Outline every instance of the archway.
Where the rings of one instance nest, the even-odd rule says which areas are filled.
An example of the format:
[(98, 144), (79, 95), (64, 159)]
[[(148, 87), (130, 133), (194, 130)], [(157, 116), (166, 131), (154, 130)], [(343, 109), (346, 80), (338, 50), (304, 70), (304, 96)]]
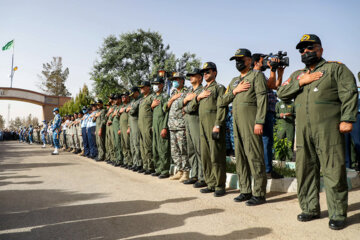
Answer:
[(43, 118), (47, 121), (51, 120), (53, 117), (52, 111), (54, 107), (60, 107), (64, 105), (64, 103), (71, 99), (70, 97), (56, 96), (52, 96), (29, 90), (17, 88), (6, 88), (0, 87), (0, 100), (13, 100), (27, 102), (35, 104), (42, 106)]

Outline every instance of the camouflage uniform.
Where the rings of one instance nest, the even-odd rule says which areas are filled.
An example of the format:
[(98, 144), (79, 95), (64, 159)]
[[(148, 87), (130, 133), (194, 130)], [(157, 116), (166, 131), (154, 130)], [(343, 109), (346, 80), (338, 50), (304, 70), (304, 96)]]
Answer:
[[(163, 108), (164, 112), (169, 112), (168, 126), (170, 131), (170, 137), (171, 157), (178, 170), (183, 171), (190, 171), (190, 165), (188, 160), (186, 136), (185, 121), (182, 108), (183, 108), (183, 100), (188, 92), (188, 90), (185, 86), (181, 91), (182, 95), (172, 103), (169, 109), (166, 103)], [(176, 89), (173, 89), (171, 93), (171, 97), (180, 92)]]

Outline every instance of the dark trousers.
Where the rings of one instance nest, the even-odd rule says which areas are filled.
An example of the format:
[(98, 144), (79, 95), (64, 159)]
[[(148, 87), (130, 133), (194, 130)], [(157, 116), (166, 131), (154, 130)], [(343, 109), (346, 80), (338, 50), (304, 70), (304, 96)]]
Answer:
[(98, 153), (96, 143), (96, 138), (95, 134), (96, 130), (96, 126), (92, 126), (94, 127), (87, 128), (87, 133), (89, 149), (89, 155), (92, 157), (96, 157)]
[(82, 134), (84, 149), (84, 154), (87, 156), (91, 155), (90, 154), (89, 141), (88, 143), (87, 131), (86, 127), (84, 127), (80, 130), (82, 130)]
[(274, 114), (275, 113), (271, 111), (267, 111), (266, 116), (265, 123), (263, 127), (263, 136), (262, 136), (264, 151), (264, 158), (265, 162), (266, 172), (269, 173), (272, 171), (272, 167), (273, 149), (273, 141), (274, 143), (273, 136)]

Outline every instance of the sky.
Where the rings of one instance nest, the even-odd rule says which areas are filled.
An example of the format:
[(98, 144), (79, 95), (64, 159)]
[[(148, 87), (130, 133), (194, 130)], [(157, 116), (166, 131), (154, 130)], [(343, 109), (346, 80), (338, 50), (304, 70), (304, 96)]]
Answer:
[[(287, 51), (291, 65), (285, 70), (284, 79), (288, 78), (292, 72), (303, 67), (299, 52), (294, 48), (304, 33), (315, 33), (321, 38), (326, 60), (339, 61), (345, 63), (356, 76), (360, 69), (360, 13), (360, 1), (352, 0), (336, 1), (332, 0), (324, 1), (266, 1), (260, 0), (254, 1), (174, 0), (170, 1), (162, 0), (95, 1), (91, 0), (31, 1), (17, 0), (19, 1), (3, 1), (1, 5), (0, 24), (0, 44), (2, 48), (10, 40), (15, 39), (15, 65), (19, 67), (14, 76), (13, 87), (38, 91), (39, 76), (43, 64), (51, 61), (52, 57), (60, 55), (63, 59), (63, 66), (69, 68), (70, 72), (66, 85), (74, 97), (85, 83), (92, 89), (92, 82), (89, 74), (98, 56), (97, 53), (104, 39), (111, 34), (118, 36), (123, 33), (135, 31), (141, 29), (159, 32), (163, 37), (164, 44), (170, 44), (170, 50), (178, 56), (186, 52), (195, 53), (203, 62), (211, 61), (216, 63), (218, 70), (217, 81), (226, 86), (234, 76), (238, 75), (234, 62), (228, 60), (238, 48), (247, 48), (254, 53), (274, 53), (280, 50)], [(0, 100), (0, 115), (8, 119), (8, 107), (10, 103), (10, 118), (32, 115), (42, 119), (42, 106), (22, 102)], [(12, 51), (0, 51), (0, 87), (10, 87), (11, 56)], [(269, 69), (265, 74), (269, 76)]]

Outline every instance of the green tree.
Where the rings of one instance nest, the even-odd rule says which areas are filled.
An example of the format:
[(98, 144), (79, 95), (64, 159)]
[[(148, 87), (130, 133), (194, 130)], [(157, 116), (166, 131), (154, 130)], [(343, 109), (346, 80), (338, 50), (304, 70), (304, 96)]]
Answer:
[(38, 76), (40, 80), (40, 84), (38, 86), (43, 92), (49, 95), (60, 96), (71, 96), (70, 92), (66, 89), (65, 83), (68, 77), (69, 73), (69, 69), (67, 68), (63, 71), (62, 58), (60, 57), (53, 57), (52, 62), (43, 64), (43, 69), (40, 76), (39, 74)]
[(79, 90), (79, 92), (76, 96), (75, 98), (72, 98), (68, 101), (59, 109), (61, 115), (74, 114), (72, 113), (81, 111), (83, 106), (87, 106), (93, 102), (94, 102), (94, 98), (92, 97), (88, 88), (86, 84), (84, 84), (83, 88)]
[(10, 129), (19, 129), (20, 127), (25, 125), (25, 118), (21, 119), (20, 117), (16, 117), (13, 121), (13, 119), (10, 120)]
[(140, 29), (134, 32), (121, 34), (118, 39), (114, 34), (106, 38), (98, 53), (100, 59), (96, 61), (91, 72), (91, 78), (94, 82), (94, 92), (99, 98), (105, 100), (108, 95), (115, 92), (119, 92), (139, 84), (143, 80), (150, 80), (155, 77), (158, 70), (162, 69), (169, 72), (179, 70), (188, 70), (193, 66), (200, 66), (200, 60), (196, 58), (195, 54), (188, 53), (184, 53), (180, 59), (177, 59), (175, 55), (171, 53), (169, 45), (164, 44), (160, 33), (156, 32), (146, 31)]
[(4, 129), (5, 127), (5, 121), (2, 115), (0, 115), (0, 129)]

